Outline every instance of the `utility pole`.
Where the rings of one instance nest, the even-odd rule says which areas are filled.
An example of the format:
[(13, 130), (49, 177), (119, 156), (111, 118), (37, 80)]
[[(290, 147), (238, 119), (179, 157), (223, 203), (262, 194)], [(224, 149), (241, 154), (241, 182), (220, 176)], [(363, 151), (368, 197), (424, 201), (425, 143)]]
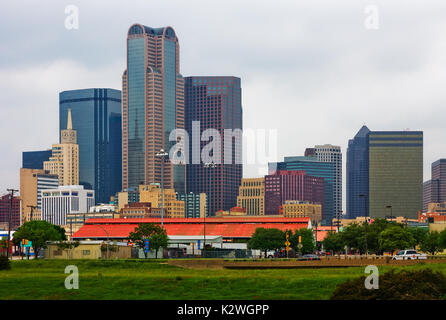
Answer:
[(367, 208), (366, 195), (364, 194), (360, 194), (359, 196), (360, 198), (364, 198), (364, 216), (366, 220), (365, 229), (365, 247), (366, 257), (368, 256), (368, 252), (367, 235), (368, 224), (367, 215)]
[(10, 245), (10, 239), (11, 227), (12, 211), (14, 195), (15, 192), (18, 192), (18, 190), (14, 189), (7, 189), (7, 191), (11, 193), (10, 198), (10, 208), (8, 222), (8, 229), (7, 248), (7, 259), (9, 259)]

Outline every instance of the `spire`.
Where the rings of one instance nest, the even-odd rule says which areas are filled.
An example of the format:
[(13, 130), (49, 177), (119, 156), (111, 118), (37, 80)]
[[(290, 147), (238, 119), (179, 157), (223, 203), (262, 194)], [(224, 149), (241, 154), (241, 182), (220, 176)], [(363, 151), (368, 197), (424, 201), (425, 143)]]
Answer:
[(68, 112), (67, 128), (67, 130), (72, 130), (72, 123), (71, 114), (71, 110), (69, 107)]

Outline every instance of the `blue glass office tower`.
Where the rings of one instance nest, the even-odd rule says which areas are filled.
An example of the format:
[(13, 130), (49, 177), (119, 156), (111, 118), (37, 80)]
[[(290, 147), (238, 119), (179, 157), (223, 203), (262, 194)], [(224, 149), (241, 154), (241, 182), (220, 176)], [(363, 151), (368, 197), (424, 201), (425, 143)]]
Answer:
[(112, 195), (121, 190), (122, 165), (121, 110), (121, 91), (113, 89), (91, 88), (85, 89), (64, 91), (59, 94), (59, 110), (60, 130), (66, 129), (68, 109), (71, 110), (73, 128), (77, 129), (77, 142), (79, 146), (79, 183), (87, 189), (95, 189), (96, 203), (108, 203)]
[(349, 140), (347, 152), (346, 175), (347, 211), (347, 216), (350, 220), (360, 216), (369, 216), (368, 202), (369, 186), (369, 162), (368, 139), (368, 135), (371, 131), (364, 125), (355, 136), (354, 139)]
[(122, 185), (124, 189), (135, 187), (142, 184), (160, 183), (163, 176), (164, 188), (172, 188), (181, 193), (185, 191), (185, 164), (173, 164), (167, 156), (163, 166), (161, 162), (162, 158), (156, 156), (162, 148), (167, 153), (176, 142), (169, 139), (172, 131), (177, 128), (184, 129), (184, 80), (180, 73), (179, 56), (179, 41), (172, 27), (153, 28), (139, 24), (133, 24), (129, 29), (127, 35), (127, 67), (122, 76), (123, 98), (122, 104), (123, 116), (122, 137), (123, 149), (122, 166), (123, 170), (122, 179)]
[(297, 156), (295, 157), (285, 157), (284, 162), (270, 163), (268, 165), (269, 174), (273, 174), (277, 170), (304, 171), (307, 175), (317, 177), (324, 178), (324, 201), (322, 219), (322, 224), (329, 225), (334, 217), (335, 219), (335, 209), (334, 205), (335, 201), (334, 185), (336, 176), (336, 172), (335, 163), (331, 162), (319, 162), (315, 156)]
[(22, 155), (22, 168), (35, 169), (43, 169), (43, 163), (44, 161), (48, 161), (49, 159), (52, 155), (52, 150), (50, 149), (48, 150), (23, 152)]

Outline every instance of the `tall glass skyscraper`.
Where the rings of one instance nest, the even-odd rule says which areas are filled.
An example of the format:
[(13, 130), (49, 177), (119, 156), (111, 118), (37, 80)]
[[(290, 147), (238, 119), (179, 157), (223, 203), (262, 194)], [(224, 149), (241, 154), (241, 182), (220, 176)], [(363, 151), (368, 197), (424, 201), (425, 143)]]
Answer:
[(346, 177), (347, 209), (347, 217), (350, 219), (355, 219), (356, 217), (369, 215), (368, 208), (368, 174), (369, 170), (368, 159), (368, 135), (370, 131), (366, 126), (363, 126), (355, 136), (353, 139), (349, 140), (347, 152)]
[(49, 150), (35, 151), (26, 151), (22, 153), (22, 168), (33, 169), (43, 169), (43, 163), (44, 161), (48, 161), (49, 159), (52, 155), (52, 151), (50, 148)]
[(313, 156), (303, 157), (305, 156), (297, 156), (295, 157), (285, 157), (284, 162), (270, 163), (268, 164), (269, 168), (269, 175), (273, 174), (278, 170), (303, 171), (310, 176), (324, 178), (324, 199), (322, 217), (322, 223), (329, 226), (333, 218), (335, 218), (335, 200), (334, 185), (336, 178), (336, 168), (334, 162), (321, 162), (317, 160), (317, 157)]
[(64, 91), (59, 94), (60, 104), (60, 130), (66, 130), (68, 109), (71, 109), (72, 123), (77, 132), (77, 143), (79, 147), (79, 183), (87, 189), (95, 190), (96, 203), (108, 203), (112, 195), (121, 190), (122, 160), (121, 149), (122, 145), (121, 138), (121, 91), (113, 89), (91, 88), (85, 89)]
[[(189, 163), (187, 167), (187, 191), (195, 193), (207, 193), (209, 200), (209, 215), (214, 215), (217, 210), (228, 210), (237, 205), (237, 195), (242, 177), (242, 165), (241, 152), (237, 158), (237, 150), (242, 151), (242, 141), (230, 136), (225, 136), (225, 128), (234, 132), (243, 130), (242, 118), (241, 89), (240, 78), (219, 76), (193, 76), (185, 78), (185, 98), (186, 130), (189, 134), (190, 140)], [(194, 160), (193, 138), (198, 140), (199, 152), (203, 151), (210, 141), (201, 141), (200, 136), (209, 129), (215, 129), (220, 135), (222, 144), (231, 143), (213, 151), (219, 161), (215, 168), (205, 168), (202, 159)], [(198, 137), (194, 136), (193, 122), (199, 123), (199, 132), (195, 132)], [(233, 151), (229, 154), (229, 147)]]
[[(184, 129), (184, 80), (180, 73), (179, 62), (179, 43), (174, 30), (170, 27), (156, 28), (147, 27), (140, 24), (134, 24), (129, 29), (127, 36), (127, 67), (122, 76), (123, 89), (122, 112), (123, 119), (122, 132), (122, 185), (124, 189), (148, 184), (161, 182), (161, 159), (155, 155), (163, 148), (167, 153), (176, 142), (169, 140), (169, 135), (175, 128)], [(173, 188), (182, 194), (185, 190), (185, 165), (173, 165), (166, 156), (163, 175), (165, 188)]]

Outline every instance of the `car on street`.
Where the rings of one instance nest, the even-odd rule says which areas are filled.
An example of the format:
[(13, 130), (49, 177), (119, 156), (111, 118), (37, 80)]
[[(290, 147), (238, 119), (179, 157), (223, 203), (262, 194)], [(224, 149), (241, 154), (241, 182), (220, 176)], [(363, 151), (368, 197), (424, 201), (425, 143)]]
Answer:
[(320, 260), (320, 257), (318, 255), (314, 254), (306, 254), (304, 255), (298, 259), (301, 260), (306, 260), (304, 261), (313, 260)]
[(415, 250), (399, 250), (397, 254), (392, 257), (392, 260), (412, 260), (423, 259), (427, 259), (427, 256), (428, 255), (419, 253)]

